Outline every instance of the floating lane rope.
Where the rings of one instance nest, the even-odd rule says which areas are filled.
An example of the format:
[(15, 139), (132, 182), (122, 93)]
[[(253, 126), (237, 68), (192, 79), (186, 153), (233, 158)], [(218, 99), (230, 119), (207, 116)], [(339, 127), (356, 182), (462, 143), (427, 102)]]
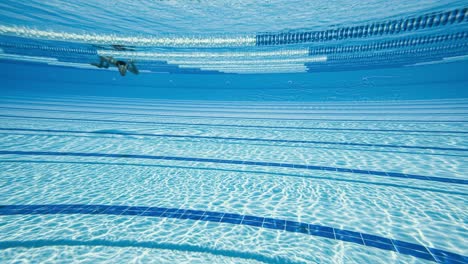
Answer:
[(239, 58), (268, 57), (306, 57), (309, 55), (309, 51), (306, 47), (301, 49), (285, 49), (269, 51), (246, 51), (212, 52), (199, 51), (185, 52), (156, 52), (134, 51), (125, 51), (103, 50), (98, 50), (98, 55), (103, 56), (125, 57), (134, 58), (141, 60), (152, 60), (162, 58), (207, 58), (211, 59), (218, 58)]
[(92, 33), (79, 33), (57, 32), (49, 30), (41, 30), (25, 27), (0, 25), (0, 34), (40, 39), (56, 40), (83, 43), (116, 45), (114, 44), (137, 46), (150, 46), (173, 47), (236, 47), (255, 46), (255, 36), (243, 36), (225, 37), (221, 36), (211, 37), (190, 37), (188, 36), (180, 37), (135, 36), (122, 36), (106, 34), (99, 35)]
[(468, 8), (464, 8), (445, 12), (425, 14), (417, 17), (407, 18), (402, 19), (351, 27), (345, 27), (321, 31), (288, 32), (282, 33), (274, 33), (258, 34), (256, 37), (256, 46), (279, 45), (318, 42), (347, 39), (362, 38), (386, 35), (390, 35), (438, 27), (466, 22), (468, 19)]
[(408, 48), (416, 47), (422, 45), (428, 45), (447, 42), (465, 42), (468, 38), (468, 32), (458, 32), (458, 33), (442, 35), (433, 35), (423, 36), (415, 38), (408, 38), (396, 39), (388, 41), (378, 42), (360, 45), (335, 46), (319, 47), (320, 48), (311, 47), (309, 53), (311, 55), (326, 54), (343, 53), (366, 52), (375, 51), (379, 51), (387, 49)]
[(294, 44), (316, 42), (345, 39), (361, 38), (402, 33), (463, 23), (468, 20), (468, 8), (462, 8), (444, 12), (424, 14), (420, 16), (382, 22), (378, 22), (366, 25), (317, 31), (267, 33), (254, 35), (247, 35), (225, 36), (221, 35), (209, 36), (160, 36), (142, 35), (124, 36), (112, 34), (106, 34), (58, 32), (50, 30), (43, 30), (20, 26), (14, 26), (0, 25), (0, 34), (32, 38), (98, 44), (144, 46), (173, 47), (241, 47), (275, 45)]

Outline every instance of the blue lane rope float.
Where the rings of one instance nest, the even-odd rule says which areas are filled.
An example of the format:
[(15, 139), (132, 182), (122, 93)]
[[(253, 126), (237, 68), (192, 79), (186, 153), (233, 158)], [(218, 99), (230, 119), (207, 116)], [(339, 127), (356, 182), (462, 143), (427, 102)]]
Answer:
[(20, 43), (8, 42), (3, 41), (5, 42), (0, 42), (0, 47), (4, 48), (8, 48), (24, 50), (36, 50), (56, 53), (63, 54), (71, 53), (78, 54), (93, 55), (97, 55), (97, 51), (96, 49), (88, 48), (68, 47), (52, 46), (43, 45), (29, 44)]
[(325, 54), (329, 55), (333, 54), (342, 53), (367, 52), (385, 50), (385, 49), (406, 48), (410, 48), (421, 45), (427, 45), (446, 42), (453, 41), (468, 40), (468, 32), (458, 32), (453, 34), (437, 35), (419, 36), (421, 37), (396, 39), (388, 41), (378, 42), (360, 45), (335, 46), (319, 47), (310, 47), (309, 52), (309, 56)]
[(442, 26), (462, 23), (468, 21), (468, 8), (464, 8), (443, 12), (426, 14), (416, 17), (402, 19), (351, 27), (346, 27), (320, 31), (313, 31), (258, 34), (256, 37), (256, 46), (279, 45), (318, 42), (347, 39), (373, 37), (373, 36), (392, 35), (407, 32), (438, 27)]
[(234, 137), (211, 136), (195, 135), (160, 134), (146, 133), (123, 132), (115, 131), (81, 131), (75, 130), (53, 129), (39, 129), (17, 128), (0, 128), (0, 131), (13, 131), (30, 132), (53, 133), (82, 134), (116, 135), (129, 135), (151, 137), (183, 138), (198, 139), (228, 140), (243, 141), (256, 141), (263, 142), (284, 143), (288, 143), (292, 144), (296, 143), (303, 144), (314, 144), (337, 145), (351, 146), (370, 147), (395, 148), (431, 150), (452, 151), (460, 151), (467, 152), (468, 148), (447, 147), (429, 146), (402, 145), (392, 144), (377, 144), (365, 143), (343, 142), (308, 140), (282, 139), (260, 138)]
[[(84, 118), (71, 118), (51, 117), (35, 116), (13, 115), (0, 115), (0, 118), (31, 119), (46, 120), (69, 121), (97, 122), (104, 123), (132, 124), (155, 125), (172, 125), (195, 126), (225, 127), (255, 129), (274, 129), (297, 130), (305, 130), (336, 131), (376, 132), (382, 132), (411, 133), (424, 133), (447, 134), (468, 134), (468, 131), (440, 130), (420, 130), (398, 129), (382, 129), (350, 128), (339, 128), (317, 127), (284, 126), (253, 125), (230, 124), (214, 123), (200, 123), (178, 122), (161, 122), (155, 121), (123, 120), (100, 119)], [(271, 120), (285, 120), (287, 119), (257, 118), (232, 117), (232, 119), (247, 119), (262, 120), (266, 119)], [(170, 117), (201, 118), (206, 118), (206, 116), (180, 116), (170, 115)], [(321, 120), (319, 119), (293, 119), (298, 121), (309, 120)], [(209, 116), (209, 118), (230, 119), (230, 118)], [(371, 122), (386, 121), (388, 120), (370, 120)], [(417, 120), (411, 120), (408, 122), (420, 122)], [(360, 122), (362, 120), (354, 120)], [(401, 120), (404, 122), (409, 120)], [(459, 123), (463, 121), (455, 121)]]

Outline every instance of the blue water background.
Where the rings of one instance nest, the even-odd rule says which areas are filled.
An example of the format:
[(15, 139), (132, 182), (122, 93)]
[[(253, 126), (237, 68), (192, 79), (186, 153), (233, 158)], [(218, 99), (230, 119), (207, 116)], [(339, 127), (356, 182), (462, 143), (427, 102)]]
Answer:
[(115, 71), (99, 71), (18, 63), (1, 63), (0, 77), (3, 81), (1, 92), (4, 95), (20, 94), (39, 95), (55, 94), (70, 95), (105, 96), (187, 100), (231, 100), (264, 101), (355, 101), (378, 100), (407, 100), (464, 98), (468, 97), (468, 74), (466, 74), (468, 62), (453, 62), (453, 63), (359, 71), (288, 74), (264, 74), (244, 75), (226, 74), (222, 75), (172, 74), (146, 74), (121, 76)]

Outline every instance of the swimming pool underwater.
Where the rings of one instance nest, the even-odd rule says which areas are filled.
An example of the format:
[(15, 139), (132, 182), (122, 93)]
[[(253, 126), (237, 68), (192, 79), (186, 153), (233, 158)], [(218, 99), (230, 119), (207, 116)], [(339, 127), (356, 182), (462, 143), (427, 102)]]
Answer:
[[(33, 259), (37, 261), (91, 261), (96, 259), (123, 262), (133, 260), (162, 262), (166, 261), (299, 263), (306, 262), (342, 262), (370, 263), (442, 261), (447, 257), (464, 263), (466, 227), (466, 121), (444, 122), (444, 115), (466, 115), (467, 100), (373, 102), (363, 105), (351, 102), (331, 103), (266, 103), (141, 100), (101, 97), (53, 97), (43, 98), (10, 97), (2, 99), (1, 156), (2, 177), (1, 208), (1, 258), (10, 261)], [(435, 110), (441, 114), (438, 120), (424, 120), (424, 113)], [(370, 120), (362, 120), (363, 111), (368, 116), (377, 115)]]
[[(374, 1), (348, 9), (339, 8), (346, 0), (328, 5), (299, 1), (250, 4), (244, 1), (183, 4), (175, 1), (139, 2), (84, 1), (80, 4), (32, 1), (26, 5), (12, 0), (0, 4), (0, 152), (0, 263), (54, 262), (113, 263), (468, 263), (467, 228), (468, 143), (468, 35), (467, 31), (468, 11), (461, 1), (420, 4), (395, 1), (393, 9), (387, 1)], [(116, 69), (99, 69), (91, 65), (101, 56), (135, 60), (141, 74), (121, 77)], [(125, 9), (142, 15), (115, 20)], [(361, 17), (370, 8), (380, 11)], [(274, 15), (278, 21), (269, 24), (268, 18)], [(160, 16), (156, 23), (151, 10)], [(282, 9), (292, 17), (281, 16)], [(335, 10), (333, 18), (326, 11)], [(318, 19), (308, 22), (313, 14)]]

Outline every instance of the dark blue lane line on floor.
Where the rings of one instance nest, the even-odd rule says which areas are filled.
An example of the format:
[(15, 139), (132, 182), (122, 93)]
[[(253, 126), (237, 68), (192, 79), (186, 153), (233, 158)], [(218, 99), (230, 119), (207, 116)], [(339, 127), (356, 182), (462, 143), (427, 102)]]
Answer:
[(21, 164), (30, 164), (26, 166), (33, 164), (54, 164), (89, 165), (118, 166), (139, 167), (162, 168), (172, 168), (184, 170), (192, 170), (209, 171), (226, 172), (243, 173), (259, 175), (265, 175), (281, 177), (290, 177), (308, 179), (313, 179), (323, 181), (354, 183), (370, 185), (390, 187), (408, 189), (426, 192), (434, 192), (452, 195), (468, 196), (468, 192), (462, 192), (448, 190), (442, 186), (441, 189), (428, 188), (416, 186), (412, 186), (402, 183), (399, 184), (387, 183), (379, 181), (367, 181), (350, 179), (346, 179), (330, 177), (323, 177), (310, 175), (275, 172), (270, 172), (259, 170), (228, 169), (196, 166), (197, 167), (174, 165), (148, 164), (138, 163), (107, 162), (83, 161), (67, 161), (45, 160), (24, 160), (0, 159), (0, 163), (6, 164), (10, 163)]
[(0, 215), (69, 214), (90, 214), (134, 216), (159, 217), (225, 223), (258, 227), (315, 236), (341, 241), (355, 243), (364, 246), (372, 247), (384, 250), (394, 251), (399, 253), (437, 262), (446, 263), (451, 261), (453, 263), (468, 263), (468, 257), (446, 251), (428, 247), (421, 245), (383, 237), (379, 236), (325, 226), (279, 219), (237, 214), (233, 213), (217, 212), (174, 208), (135, 206), (95, 205), (71, 204), (58, 204), (56, 205), (0, 205)]
[(224, 164), (246, 165), (259, 166), (278, 167), (299, 169), (327, 171), (362, 174), (396, 178), (409, 179), (450, 183), (457, 184), (468, 184), (468, 180), (460, 179), (438, 177), (399, 173), (397, 172), (389, 172), (366, 170), (332, 167), (284, 163), (235, 160), (214, 159), (206, 158), (180, 157), (174, 156), (160, 156), (148, 155), (126, 154), (87, 153), (77, 152), (61, 152), (39, 151), (0, 151), (0, 155), (15, 155), (38, 156), (54, 156), (77, 157), (94, 157), (117, 158), (131, 158), (140, 159), (163, 160), (182, 161), (205, 162)]
[(33, 119), (48, 120), (75, 121), (95, 122), (108, 123), (131, 124), (160, 125), (172, 125), (195, 126), (229, 127), (244, 128), (248, 128), (263, 129), (263, 128), (272, 129), (304, 130), (335, 131), (350, 131), (373, 132), (387, 132), (410, 133), (423, 133), (446, 134), (468, 134), (468, 131), (451, 131), (429, 130), (419, 130), (385, 129), (371, 129), (349, 128), (328, 128), (306, 127), (282, 126), (272, 126), (250, 125), (215, 124), (205, 123), (194, 123), (172, 122), (164, 122), (142, 121), (117, 120), (101, 119), (73, 118), (45, 117), (33, 116), (11, 115), (0, 115), (0, 117), (11, 118)]
[[(446, 151), (439, 153), (435, 151), (413, 151), (402, 149), (393, 149), (389, 150), (380, 148), (376, 149), (372, 148), (365, 148), (349, 146), (348, 147), (338, 146), (331, 146), (325, 145), (321, 146), (309, 145), (302, 145), (300, 146), (284, 144), (278, 145), (273, 145), (267, 142), (256, 142), (250, 141), (249, 143), (232, 141), (223, 141), (221, 144), (228, 146), (243, 146), (274, 147), (280, 147), (292, 150), (296, 148), (313, 151), (318, 149), (322, 150), (337, 151), (352, 151), (350, 152), (359, 151), (365, 153), (380, 153), (392, 155), (397, 155), (401, 154), (406, 155), (416, 155), (438, 157), (436, 156), (445, 157), (460, 157), (464, 158), (468, 157), (468, 153), (466, 152), (457, 153), (453, 154)], [(49, 138), (50, 137), (59, 137), (62, 139), (88, 139), (93, 140), (98, 139), (104, 139), (116, 140), (117, 138), (111, 135), (93, 135), (55, 134), (32, 133), (10, 132), (4, 132), (0, 131), (0, 138), (14, 136), (42, 138), (43, 137)], [(178, 139), (170, 139), (169, 141), (185, 143), (204, 143), (197, 140), (192, 142), (191, 140), (182, 138)], [(122, 140), (128, 140), (133, 141), (138, 139), (135, 138), (119, 138)], [(213, 142), (205, 142), (208, 143), (215, 143)]]
[(266, 142), (289, 143), (321, 144), (338, 145), (352, 146), (375, 147), (405, 148), (410, 149), (438, 150), (451, 151), (468, 151), (468, 149), (464, 148), (437, 147), (427, 146), (391, 145), (393, 144), (372, 144), (362, 143), (340, 142), (317, 141), (303, 140), (291, 140), (273, 139), (253, 138), (231, 137), (207, 136), (180, 135), (166, 134), (137, 133), (121, 131), (87, 131), (67, 130), (45, 129), (9, 128), (0, 128), (0, 131), (21, 131), (34, 132), (57, 133), (65, 133), (88, 134), (122, 135), (141, 136), (155, 137), (178, 138), (204, 139), (227, 140), (254, 141)]

